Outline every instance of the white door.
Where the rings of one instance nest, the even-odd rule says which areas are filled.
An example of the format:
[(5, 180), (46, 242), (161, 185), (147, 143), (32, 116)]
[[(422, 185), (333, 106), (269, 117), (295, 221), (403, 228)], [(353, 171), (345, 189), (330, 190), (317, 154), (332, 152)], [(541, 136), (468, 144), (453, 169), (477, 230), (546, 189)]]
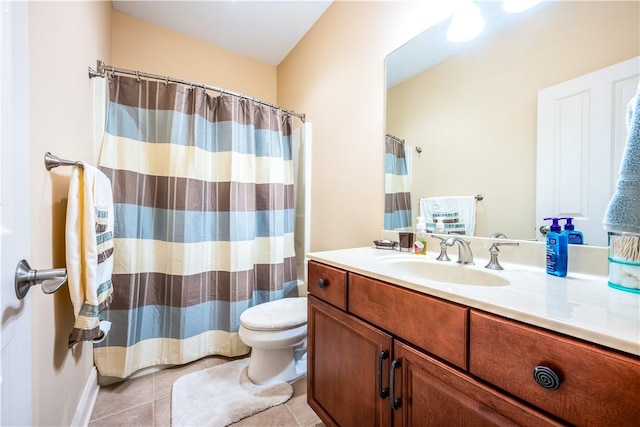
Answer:
[(20, 301), (16, 297), (14, 286), (14, 276), (17, 263), (22, 259), (28, 259), (30, 250), (29, 167), (28, 112), (28, 6), (26, 2), (12, 2), (1, 0), (0, 5), (1, 9), (0, 36), (0, 143), (0, 263), (1, 287), (0, 299), (1, 369), (1, 403), (0, 424), (4, 426), (31, 425), (32, 416), (31, 361), (31, 312), (30, 295)]
[(607, 235), (602, 225), (606, 208), (616, 187), (621, 159), (627, 137), (626, 122), (627, 105), (637, 90), (640, 73), (640, 56), (539, 91), (538, 97), (537, 174), (536, 203), (537, 239), (543, 240), (538, 227), (551, 222), (542, 220), (546, 217), (575, 217), (575, 229), (584, 232), (585, 245), (608, 246)]

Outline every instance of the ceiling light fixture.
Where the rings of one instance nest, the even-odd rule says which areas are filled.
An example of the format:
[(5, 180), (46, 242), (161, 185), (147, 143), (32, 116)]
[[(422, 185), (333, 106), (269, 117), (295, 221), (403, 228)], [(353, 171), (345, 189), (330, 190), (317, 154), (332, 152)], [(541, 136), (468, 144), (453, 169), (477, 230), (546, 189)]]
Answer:
[(464, 42), (472, 39), (477, 36), (483, 31), (485, 24), (479, 9), (472, 0), (465, 0), (460, 2), (453, 15), (447, 33), (447, 39), (452, 42)]
[(524, 11), (529, 9), (537, 5), (542, 0), (503, 0), (503, 8), (505, 12), (510, 13), (516, 13)]

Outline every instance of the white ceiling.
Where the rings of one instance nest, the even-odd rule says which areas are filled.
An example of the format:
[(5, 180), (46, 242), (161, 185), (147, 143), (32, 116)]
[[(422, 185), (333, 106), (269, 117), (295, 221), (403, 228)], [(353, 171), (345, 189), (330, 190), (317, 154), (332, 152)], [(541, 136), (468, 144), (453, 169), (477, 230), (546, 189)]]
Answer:
[(233, 52), (273, 65), (278, 65), (294, 47), (330, 5), (332, 0), (290, 0), (284, 1), (262, 0), (159, 1), (144, 1), (112, 0), (112, 8), (118, 11), (186, 35), (221, 47)]
[[(331, 4), (332, 0), (192, 0), (175, 1), (155, 0), (112, 0), (112, 6), (116, 10), (143, 20), (246, 56), (276, 66), (283, 60)], [(494, 33), (512, 25), (530, 13), (510, 14), (503, 13), (501, 2), (494, 0), (476, 1), (487, 24), (482, 35), (475, 40), (458, 44), (448, 42), (445, 35), (455, 3), (442, 0), (424, 2), (425, 27), (429, 29), (388, 56), (386, 62), (387, 88), (392, 86), (457, 53), (483, 41)], [(532, 12), (544, 6), (538, 5)]]
[(450, 21), (449, 16), (431, 26), (425, 31), (390, 54), (386, 60), (386, 67), (387, 89), (458, 53), (483, 43), (494, 35), (527, 17), (550, 5), (553, 0), (548, 0), (527, 11), (519, 13), (508, 13), (503, 10), (502, 2), (486, 0), (488, 1), (476, 1), (485, 24), (485, 29), (477, 38), (463, 43), (453, 43), (447, 40), (446, 34)]

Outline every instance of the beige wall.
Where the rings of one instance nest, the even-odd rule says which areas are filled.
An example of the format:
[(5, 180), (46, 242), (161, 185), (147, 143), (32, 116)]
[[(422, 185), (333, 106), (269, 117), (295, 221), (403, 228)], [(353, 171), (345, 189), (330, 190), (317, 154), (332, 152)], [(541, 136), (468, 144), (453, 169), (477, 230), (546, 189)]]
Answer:
[(278, 104), (305, 113), (313, 126), (311, 226), (311, 251), (369, 245), (379, 237), (383, 224), (384, 203), (383, 184), (384, 98), (384, 57), (428, 26), (430, 16), (417, 12), (425, 6), (419, 2), (352, 2), (338, 1), (333, 3), (319, 20), (278, 67)]
[[(110, 59), (110, 2), (29, 2), (30, 120), (31, 255), (30, 264), (36, 268), (57, 268), (65, 266), (64, 249), (64, 225), (68, 184), (70, 169), (62, 167), (49, 172), (43, 167), (44, 152), (49, 151), (64, 158), (91, 160), (95, 158), (92, 140), (92, 93), (87, 71), (88, 66), (94, 66), (97, 58)], [(78, 345), (73, 350), (68, 349), (68, 337), (73, 327), (74, 317), (66, 285), (53, 295), (45, 295), (38, 290), (32, 290), (27, 297), (33, 300), (33, 425), (70, 425), (93, 366), (92, 348), (90, 344)]]
[(387, 97), (387, 131), (406, 140), (409, 146), (422, 146), (422, 155), (413, 155), (412, 192), (415, 209), (418, 197), (426, 197), (482, 193), (486, 197), (478, 206), (476, 234), (482, 236), (501, 231), (514, 238), (535, 238), (535, 224), (540, 223), (541, 218), (535, 218), (537, 95), (538, 90), (636, 56), (640, 55), (640, 11), (638, 2), (560, 2), (543, 9), (531, 19), (520, 23), (474, 48), (458, 55), (390, 89)]
[(276, 102), (276, 67), (228, 51), (221, 48), (180, 34), (113, 10), (112, 19), (112, 63), (107, 65), (174, 77), (226, 89), (274, 103)]

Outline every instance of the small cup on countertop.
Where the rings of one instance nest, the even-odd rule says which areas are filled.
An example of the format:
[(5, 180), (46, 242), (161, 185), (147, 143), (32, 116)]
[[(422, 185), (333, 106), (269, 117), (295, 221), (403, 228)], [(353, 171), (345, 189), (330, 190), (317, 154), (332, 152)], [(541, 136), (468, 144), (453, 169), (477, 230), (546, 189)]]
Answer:
[(414, 238), (414, 233), (412, 232), (399, 232), (399, 250), (402, 251), (411, 251), (413, 250)]

